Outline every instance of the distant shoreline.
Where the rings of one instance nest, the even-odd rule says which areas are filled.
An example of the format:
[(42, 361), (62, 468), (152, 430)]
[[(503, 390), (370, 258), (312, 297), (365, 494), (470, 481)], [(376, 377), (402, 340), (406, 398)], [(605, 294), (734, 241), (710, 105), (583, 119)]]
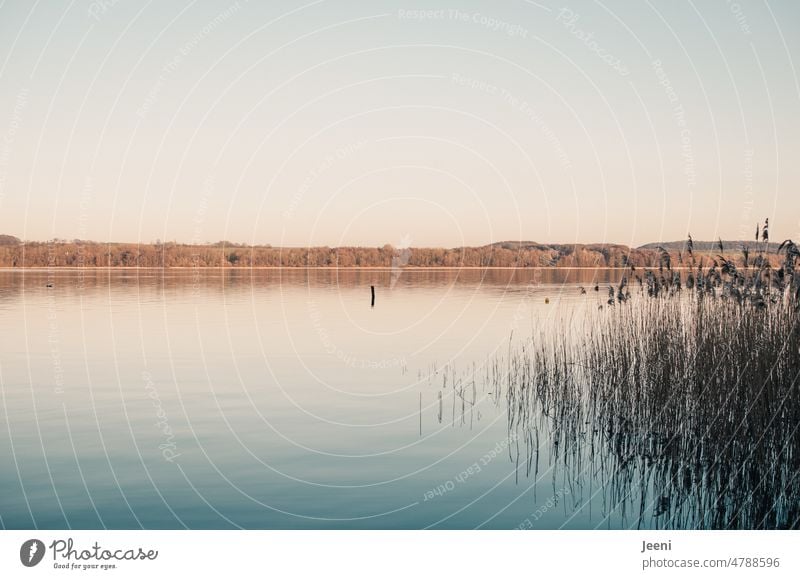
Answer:
[[(39, 266), (7, 267), (0, 267), (0, 273), (17, 272), (47, 272), (55, 270), (62, 271), (194, 271), (198, 270), (217, 271), (287, 270), (370, 271), (384, 271), (388, 272), (413, 271), (506, 270), (536, 271), (553, 270), (631, 270), (630, 266), (624, 267), (599, 265), (597, 266), (495, 266), (405, 266), (396, 268), (383, 266), (244, 266), (240, 267), (206, 266), (173, 266), (169, 267), (131, 266), (89, 266), (85, 267), (63, 266), (43, 267)], [(672, 266), (670, 270), (679, 271), (689, 271), (697, 268), (689, 266)], [(651, 266), (637, 266), (636, 270), (643, 269), (658, 269)]]
[[(193, 271), (198, 270), (221, 271), (281, 270), (311, 270), (356, 271), (364, 270), (375, 271), (431, 271), (435, 270), (446, 271), (469, 270), (592, 270), (596, 269), (609, 270), (629, 270), (631, 267), (617, 267), (598, 265), (600, 266), (510, 266), (506, 267), (496, 266), (429, 266), (405, 266), (396, 268), (383, 266), (248, 266), (241, 267), (203, 266), (142, 267), (132, 266), (93, 266), (85, 267), (61, 266), (43, 267), (39, 266), (7, 267), (0, 267), (0, 272), (30, 271), (37, 272), (45, 272), (54, 270), (65, 271), (115, 271), (119, 270), (132, 271)], [(674, 267), (671, 269), (692, 269)]]
[(748, 255), (754, 260), (765, 258), (775, 266), (781, 262), (776, 246), (750, 242), (695, 242), (691, 253), (684, 242), (672, 242), (661, 245), (636, 248), (613, 244), (543, 244), (535, 242), (501, 242), (485, 246), (452, 248), (396, 248), (388, 244), (382, 247), (319, 247), (297, 248), (228, 246), (221, 243), (215, 245), (145, 244), (100, 244), (77, 241), (69, 242), (23, 243), (10, 236), (0, 236), (0, 268), (25, 270), (69, 268), (89, 270), (122, 269), (224, 270), (231, 269), (270, 270), (294, 269), (367, 270), (461, 270), (506, 269), (510, 270), (593, 269), (659, 268), (710, 266), (716, 261), (734, 263), (737, 267), (748, 266)]

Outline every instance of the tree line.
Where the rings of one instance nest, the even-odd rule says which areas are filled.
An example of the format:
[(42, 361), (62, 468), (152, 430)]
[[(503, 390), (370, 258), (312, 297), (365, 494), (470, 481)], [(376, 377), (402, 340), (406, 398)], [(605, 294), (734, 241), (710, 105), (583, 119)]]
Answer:
[[(223, 267), (227, 268), (272, 267), (557, 267), (658, 267), (663, 259), (663, 251), (649, 247), (635, 248), (614, 244), (558, 244), (548, 245), (529, 242), (504, 242), (478, 247), (397, 249), (390, 245), (379, 247), (294, 247), (248, 246), (223, 242), (210, 245), (194, 245), (174, 243), (135, 244), (127, 243), (101, 243), (82, 241), (17, 242), (0, 244), (0, 267), (10, 268), (33, 267), (145, 267), (158, 268)], [(681, 251), (670, 251), (673, 265), (681, 266)], [(715, 257), (712, 251), (705, 255), (709, 265)]]

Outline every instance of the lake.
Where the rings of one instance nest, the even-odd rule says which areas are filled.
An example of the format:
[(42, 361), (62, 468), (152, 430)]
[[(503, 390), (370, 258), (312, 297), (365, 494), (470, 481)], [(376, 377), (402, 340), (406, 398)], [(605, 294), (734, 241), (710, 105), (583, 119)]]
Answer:
[[(536, 470), (527, 461), (530, 452), (510, 429), (504, 391), (476, 378), (503, 357), (513, 343), (570, 323), (584, 323), (606, 301), (607, 285), (625, 273), (617, 270), (80, 270), (0, 271), (0, 523), (5, 528), (158, 528), (453, 529), (482, 528), (589, 529), (657, 526), (657, 517), (639, 518), (620, 491), (609, 493), (589, 469), (566, 473), (551, 462), (546, 437), (536, 443)], [(370, 286), (377, 288), (374, 308), (370, 303)]]

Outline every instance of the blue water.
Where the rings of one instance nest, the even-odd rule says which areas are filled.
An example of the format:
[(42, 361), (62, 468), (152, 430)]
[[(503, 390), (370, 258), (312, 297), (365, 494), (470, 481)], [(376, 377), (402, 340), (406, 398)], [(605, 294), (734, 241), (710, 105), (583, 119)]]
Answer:
[[(614, 277), (615, 272), (401, 271), (115, 271), (55, 271), (0, 272), (0, 525), (13, 529), (178, 528), (604, 528), (636, 525), (593, 487), (589, 476), (583, 485), (548, 465), (548, 446), (541, 442), (538, 474), (528, 473), (508, 433), (505, 400), (487, 383), (464, 387), (443, 383), (446, 366), (455, 374), (480, 368), (516, 340), (553, 321), (573, 318), (587, 303), (577, 284)], [(376, 285), (376, 305), (371, 308), (369, 286)]]

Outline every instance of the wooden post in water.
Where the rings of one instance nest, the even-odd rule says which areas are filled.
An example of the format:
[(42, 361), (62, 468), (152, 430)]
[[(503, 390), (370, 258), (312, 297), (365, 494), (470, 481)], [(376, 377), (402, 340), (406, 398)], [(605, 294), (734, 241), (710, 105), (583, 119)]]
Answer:
[(374, 307), (375, 303), (375, 286), (373, 285), (371, 285), (371, 307)]

